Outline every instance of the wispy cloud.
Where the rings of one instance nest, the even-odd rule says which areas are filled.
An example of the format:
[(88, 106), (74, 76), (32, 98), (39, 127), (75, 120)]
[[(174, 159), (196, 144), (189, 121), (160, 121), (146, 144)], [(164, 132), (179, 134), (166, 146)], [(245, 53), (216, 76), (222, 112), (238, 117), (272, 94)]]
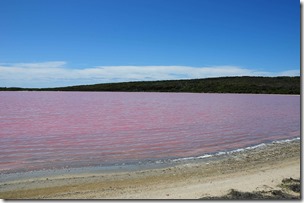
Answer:
[(300, 70), (288, 70), (281, 72), (266, 72), (234, 66), (195, 67), (185, 66), (104, 66), (90, 67), (81, 69), (69, 68), (66, 67), (67, 62), (61, 61), (49, 61), (51, 62), (33, 63), (13, 63), (15, 64), (3, 63), (0, 64), (0, 86), (9, 87), (50, 87), (74, 85), (89, 84), (114, 82), (135, 81), (160, 80), (185, 79), (202, 78), (212, 77), (231, 76), (291, 76), (300, 75)]

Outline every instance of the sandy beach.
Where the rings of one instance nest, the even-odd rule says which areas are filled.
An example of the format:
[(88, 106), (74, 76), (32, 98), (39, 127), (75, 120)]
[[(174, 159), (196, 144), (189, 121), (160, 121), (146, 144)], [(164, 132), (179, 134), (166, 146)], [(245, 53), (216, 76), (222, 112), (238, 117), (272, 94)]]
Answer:
[(300, 140), (290, 142), (270, 144), (266, 146), (245, 151), (237, 152), (227, 155), (211, 161), (194, 161), (177, 165), (171, 167), (127, 172), (83, 174), (65, 174), (58, 176), (34, 178), (10, 181), (0, 183), (0, 198), (3, 199), (196, 199), (205, 197), (220, 196), (227, 194), (232, 189), (245, 192), (274, 190), (275, 189), (283, 189), (278, 186), (284, 178), (289, 178), (300, 179)]

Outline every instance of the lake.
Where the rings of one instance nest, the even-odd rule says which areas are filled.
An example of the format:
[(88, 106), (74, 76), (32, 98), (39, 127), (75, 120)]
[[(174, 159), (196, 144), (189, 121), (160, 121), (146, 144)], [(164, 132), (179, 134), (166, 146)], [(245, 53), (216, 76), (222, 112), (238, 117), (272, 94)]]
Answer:
[(159, 160), (172, 160), (209, 155), (218, 152), (224, 152), (279, 140), (291, 139), (300, 137), (300, 96), (240, 94), (209, 94), (187, 93), (137, 93), (115, 92), (0, 92), (0, 173), (48, 169), (73, 168), (91, 166), (105, 166), (123, 164), (139, 163), (148, 161), (158, 163)]

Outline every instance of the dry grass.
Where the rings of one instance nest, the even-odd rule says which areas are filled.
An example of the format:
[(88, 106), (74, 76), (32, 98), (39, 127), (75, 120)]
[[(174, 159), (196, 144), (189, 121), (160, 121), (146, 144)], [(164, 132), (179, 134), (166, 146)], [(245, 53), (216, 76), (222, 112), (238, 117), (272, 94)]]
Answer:
[(283, 179), (281, 184), (278, 186), (282, 189), (280, 190), (269, 190), (265, 191), (265, 190), (261, 191), (245, 192), (238, 191), (234, 189), (231, 189), (229, 193), (223, 196), (205, 197), (199, 199), (203, 199), (224, 200), (284, 200), (301, 199), (301, 184), (300, 179), (297, 179), (289, 178), (287, 179)]

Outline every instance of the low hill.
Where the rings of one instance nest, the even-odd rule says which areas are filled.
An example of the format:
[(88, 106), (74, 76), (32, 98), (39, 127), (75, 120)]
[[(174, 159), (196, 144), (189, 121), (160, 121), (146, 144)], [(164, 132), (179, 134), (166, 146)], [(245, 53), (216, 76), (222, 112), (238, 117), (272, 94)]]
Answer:
[(25, 90), (48, 91), (113, 91), (136, 92), (184, 92), (207, 93), (252, 93), (275, 94), (300, 94), (300, 77), (258, 77), (244, 76), (242, 77), (225, 77), (201, 79), (179, 80), (153, 81), (129, 82), (113, 83), (89, 85), (71, 86), (65, 87), (32, 89), (26, 88), (22, 89), (18, 88), (13, 89), (11, 88), (0, 88), (0, 90)]

